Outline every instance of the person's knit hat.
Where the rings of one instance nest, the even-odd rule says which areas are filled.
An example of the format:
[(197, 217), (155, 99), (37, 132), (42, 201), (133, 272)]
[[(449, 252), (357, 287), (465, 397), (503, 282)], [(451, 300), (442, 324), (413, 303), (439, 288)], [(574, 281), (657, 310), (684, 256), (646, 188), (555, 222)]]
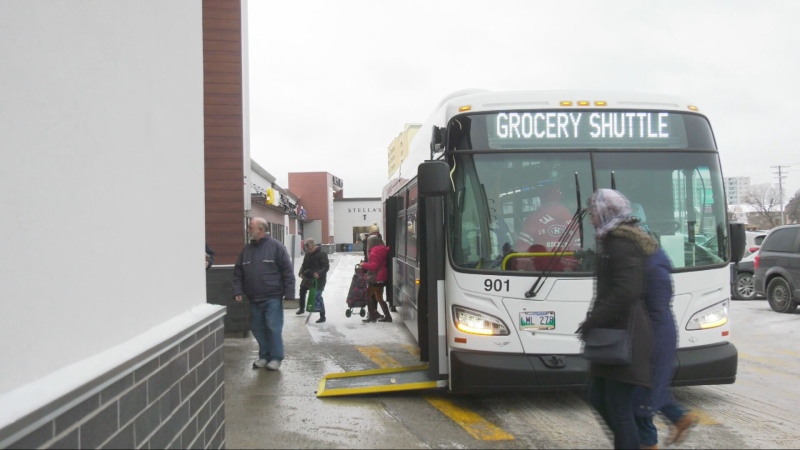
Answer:
[(370, 226), (369, 231), (369, 233), (379, 233), (380, 231), (379, 227), (377, 223), (378, 222), (373, 222), (372, 226)]

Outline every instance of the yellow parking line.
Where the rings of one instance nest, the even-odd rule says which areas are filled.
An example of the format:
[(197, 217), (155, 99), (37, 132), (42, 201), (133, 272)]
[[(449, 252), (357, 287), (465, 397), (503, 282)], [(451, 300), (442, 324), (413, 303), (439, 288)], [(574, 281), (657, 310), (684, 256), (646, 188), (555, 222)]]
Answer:
[[(477, 440), (491, 441), (504, 440), (515, 440), (514, 436), (506, 432), (477, 414), (457, 406), (450, 401), (441, 397), (425, 396), (424, 398), (434, 407), (460, 426)], [(357, 348), (361, 353), (372, 361), (381, 368), (390, 368), (399, 367), (400, 363), (384, 353), (382, 349), (378, 347), (371, 347), (358, 346)]]
[(384, 353), (382, 349), (378, 347), (366, 347), (358, 346), (357, 348), (361, 353), (372, 361), (381, 368), (391, 368), (400, 367), (400, 363)]
[(419, 356), (420, 352), (418, 346), (407, 344), (402, 345), (402, 347), (406, 349), (408, 353), (415, 356)]
[(496, 426), (477, 414), (464, 409), (457, 406), (448, 400), (440, 397), (426, 396), (425, 399), (438, 410), (455, 422), (476, 439), (485, 441), (514, 440), (515, 437)]

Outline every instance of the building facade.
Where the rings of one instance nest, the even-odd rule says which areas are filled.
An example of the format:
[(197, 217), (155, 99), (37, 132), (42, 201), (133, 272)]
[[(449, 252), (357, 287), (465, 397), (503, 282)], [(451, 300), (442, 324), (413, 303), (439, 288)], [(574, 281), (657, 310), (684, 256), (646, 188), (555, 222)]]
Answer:
[(404, 124), (403, 131), (398, 136), (393, 139), (388, 148), (388, 178), (399, 169), (402, 163), (408, 155), (409, 147), (411, 142), (415, 137), (421, 126), (420, 124)]
[(334, 214), (335, 218), (334, 241), (338, 250), (347, 251), (347, 245), (353, 245), (350, 250), (361, 250), (362, 240), (358, 237), (362, 233), (367, 233), (370, 226), (377, 222), (382, 229), (383, 211), (380, 197), (375, 198), (343, 198), (334, 200)]
[[(0, 448), (221, 448), (225, 446), (225, 415), (222, 319), (226, 309), (206, 303), (204, 258), (205, 220), (204, 182), (213, 183), (214, 177), (204, 179), (204, 136), (223, 147), (224, 125), (204, 129), (204, 88), (215, 79), (204, 74), (205, 44), (217, 43), (243, 14), (239, 1), (198, 2), (194, 0), (117, 2), (32, 0), (21, 2), (0, 2), (0, 60), (19, 63), (3, 64), (0, 92), (2, 116), (14, 119), (0, 122), (0, 147), (8, 154), (0, 167), (0, 203), (4, 204), (0, 224), (0, 253), (3, 257), (0, 296), (6, 300), (0, 322)], [(41, 204), (58, 223), (50, 239), (42, 239)], [(241, 163), (232, 169), (240, 175), (230, 188), (242, 194)], [(43, 172), (54, 189), (42, 189), (39, 181)]]
[(302, 234), (303, 238), (314, 238), (318, 244), (334, 244), (334, 229), (335, 225), (334, 212), (334, 200), (343, 198), (344, 193), (343, 186), (343, 180), (327, 172), (293, 172), (288, 174), (289, 190), (299, 198), (305, 211), (304, 229)]
[(725, 189), (728, 205), (738, 205), (742, 204), (750, 188), (750, 177), (725, 177), (724, 180)]

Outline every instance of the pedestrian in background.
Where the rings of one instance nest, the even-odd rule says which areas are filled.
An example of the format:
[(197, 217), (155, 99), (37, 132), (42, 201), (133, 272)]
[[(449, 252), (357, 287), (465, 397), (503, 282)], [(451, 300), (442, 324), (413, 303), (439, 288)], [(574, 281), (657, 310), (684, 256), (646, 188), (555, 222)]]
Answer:
[(609, 189), (600, 189), (594, 193), (590, 201), (589, 212), (597, 240), (598, 256), (594, 299), (589, 314), (577, 331), (582, 337), (590, 330), (597, 328), (630, 330), (632, 347), (631, 363), (624, 365), (590, 364), (589, 401), (612, 432), (615, 448), (639, 448), (640, 444), (637, 426), (633, 414), (632, 397), (634, 386), (650, 387), (651, 374), (651, 328), (644, 304), (645, 275), (644, 270), (647, 257), (657, 249), (658, 243), (634, 224), (635, 220), (630, 218), (631, 210), (628, 200), (619, 192)]
[(267, 223), (263, 218), (252, 218), (248, 226), (248, 232), (251, 242), (244, 247), (234, 267), (232, 286), (234, 300), (241, 303), (243, 294), (247, 296), (250, 302), (252, 332), (259, 345), (259, 359), (252, 364), (254, 368), (266, 368), (270, 370), (278, 370), (284, 357), (282, 334), (284, 316), (283, 311), (283, 298), (293, 298), (295, 287), (295, 279), (294, 272), (288, 252), (282, 243), (268, 236)]
[[(305, 313), (305, 306), (306, 296), (315, 281), (317, 282), (317, 291), (320, 299), (326, 283), (327, 272), (329, 271), (329, 261), (328, 254), (319, 247), (311, 237), (305, 241), (305, 248), (306, 252), (299, 273), (301, 278), (300, 291), (299, 308), (296, 314), (301, 315)], [(324, 323), (326, 320), (324, 302), (320, 301), (320, 317), (315, 323)], [(309, 298), (308, 302), (315, 302), (316, 299)]]
[(670, 385), (676, 368), (675, 361), (677, 346), (677, 327), (671, 306), (673, 294), (672, 265), (664, 250), (660, 248), (648, 258), (646, 268), (646, 278), (645, 303), (653, 328), (652, 381), (650, 389), (638, 386), (634, 389), (633, 398), (634, 413), (639, 433), (641, 448), (657, 449), (658, 439), (657, 429), (652, 418), (660, 411), (673, 425), (668, 444), (677, 444), (684, 440), (689, 430), (700, 420), (695, 412), (686, 412), (673, 397)]
[[(385, 284), (388, 279), (388, 270), (387, 266), (389, 249), (378, 235), (372, 235), (367, 240), (367, 247), (369, 251), (369, 260), (361, 264), (361, 268), (367, 271), (368, 293), (368, 316), (362, 322), (392, 322), (389, 306), (383, 298), (383, 293)], [(380, 304), (384, 316), (380, 316), (377, 311), (377, 304)]]

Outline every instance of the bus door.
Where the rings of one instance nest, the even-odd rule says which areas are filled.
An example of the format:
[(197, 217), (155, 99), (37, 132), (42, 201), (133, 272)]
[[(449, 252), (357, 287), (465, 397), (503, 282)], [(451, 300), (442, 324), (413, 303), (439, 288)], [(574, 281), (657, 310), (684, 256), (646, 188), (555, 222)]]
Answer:
[(419, 220), (419, 256), (420, 282), (418, 300), (420, 314), (419, 327), (419, 340), (421, 359), (429, 362), (429, 374), (432, 380), (447, 378), (448, 368), (446, 338), (444, 283), (445, 253), (444, 196), (449, 186), (449, 166), (444, 161), (426, 161), (419, 166), (418, 183), (420, 197)]

